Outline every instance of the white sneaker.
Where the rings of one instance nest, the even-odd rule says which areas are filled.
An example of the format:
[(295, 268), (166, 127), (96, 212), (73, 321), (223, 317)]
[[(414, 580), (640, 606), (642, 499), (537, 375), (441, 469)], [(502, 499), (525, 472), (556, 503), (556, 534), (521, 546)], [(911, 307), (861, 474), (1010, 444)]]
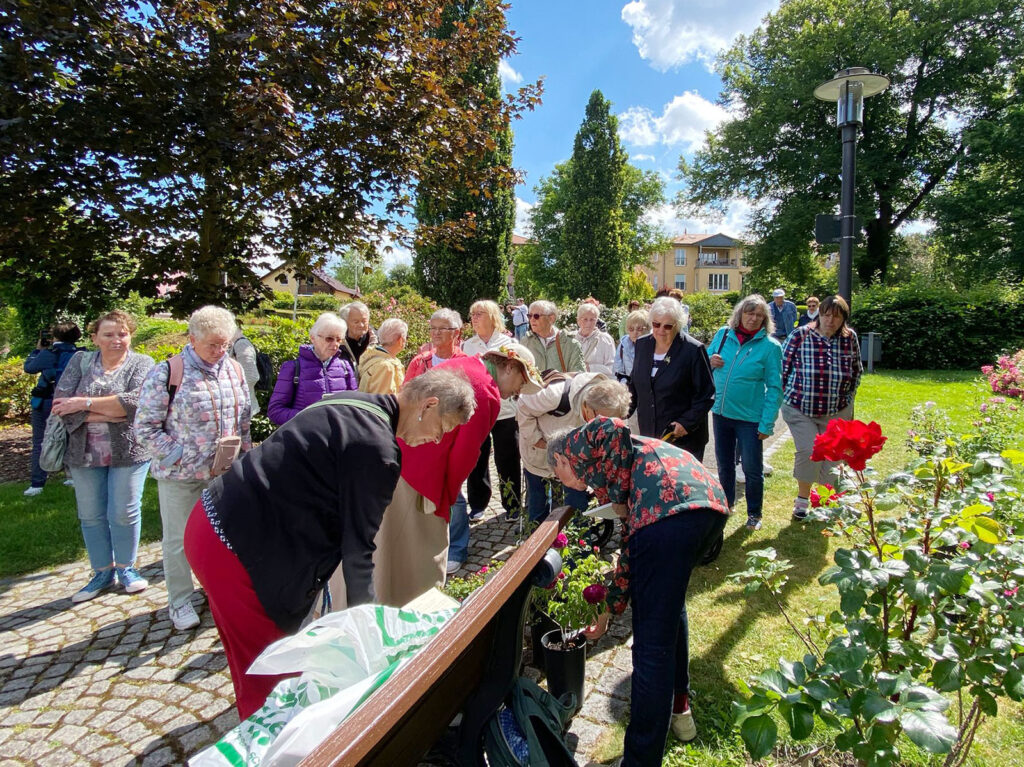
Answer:
[(763, 477), (767, 477), (771, 476), (774, 472), (774, 468), (769, 464), (766, 461), (763, 465)]
[(191, 629), (199, 625), (200, 620), (191, 603), (187, 602), (176, 608), (169, 609), (171, 619), (175, 629), (182, 631)]
[(745, 484), (745, 475), (741, 467), (742, 466), (737, 465), (735, 475), (735, 480), (737, 484)]
[(679, 714), (673, 714), (671, 718), (671, 729), (676, 738), (683, 743), (687, 743), (693, 740), (697, 737), (697, 732), (694, 720), (692, 714), (692, 707), (684, 712)]
[(63, 485), (69, 487), (73, 487), (74, 485), (74, 480), (70, 478), (63, 480)]
[(463, 564), (457, 561), (449, 560), (446, 567), (446, 574), (451, 575), (455, 574), (462, 568)]
[(32, 497), (40, 495), (43, 491), (43, 487), (30, 486), (22, 494), (27, 497)]

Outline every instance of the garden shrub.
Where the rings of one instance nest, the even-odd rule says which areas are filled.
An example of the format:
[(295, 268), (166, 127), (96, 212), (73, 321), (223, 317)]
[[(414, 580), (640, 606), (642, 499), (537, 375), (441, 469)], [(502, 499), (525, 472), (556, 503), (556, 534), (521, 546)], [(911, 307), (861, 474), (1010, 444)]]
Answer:
[(300, 296), (298, 300), (298, 306), (303, 309), (320, 313), (325, 312), (337, 312), (341, 305), (348, 303), (348, 300), (341, 300), (328, 293), (318, 293), (316, 294)]
[(703, 292), (685, 296), (684, 300), (690, 311), (690, 334), (700, 341), (705, 344), (709, 343), (718, 329), (727, 322), (732, 313), (733, 305), (726, 302), (721, 295)]
[(26, 374), (23, 369), (24, 357), (12, 357), (0, 361), (0, 420), (8, 421), (13, 420), (22, 421), (28, 417), (31, 405), (31, 392), (38, 378), (35, 374)]
[(1024, 290), (992, 283), (966, 291), (918, 284), (873, 288), (859, 292), (854, 298), (851, 323), (858, 333), (876, 332), (882, 336), (882, 359), (878, 366), (893, 369), (955, 369), (976, 368), (1007, 351), (1024, 346), (1024, 326), (1018, 320), (1024, 316)]
[[(385, 290), (364, 295), (361, 300), (370, 308), (370, 320), (373, 327), (378, 327), (385, 319), (393, 317), (405, 321), (409, 327), (409, 335), (405, 350), (399, 355), (404, 365), (409, 362), (421, 345), (429, 341), (429, 317), (441, 306), (405, 285), (394, 288), (389, 287)], [(465, 332), (473, 333), (464, 328), (463, 339), (467, 337)]]

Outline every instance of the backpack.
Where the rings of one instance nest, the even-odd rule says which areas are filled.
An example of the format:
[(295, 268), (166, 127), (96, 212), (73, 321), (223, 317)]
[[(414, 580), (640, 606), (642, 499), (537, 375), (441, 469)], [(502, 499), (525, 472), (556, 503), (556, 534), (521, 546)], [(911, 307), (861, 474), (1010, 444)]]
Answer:
[(566, 415), (571, 412), (570, 393), (570, 383), (575, 373), (566, 373), (554, 370), (546, 370), (542, 375), (542, 383), (546, 387), (555, 382), (562, 381), (566, 382), (558, 404), (552, 409), (545, 414), (557, 417), (561, 417)]
[(260, 351), (247, 337), (242, 336), (235, 341), (231, 348), (231, 354), (232, 358), (237, 358), (236, 345), (243, 341), (249, 343), (253, 348), (255, 352), (255, 358), (258, 375), (257, 381), (253, 383), (253, 388), (258, 391), (271, 391), (273, 387), (275, 376), (273, 364), (271, 359), (268, 353)]
[[(172, 356), (166, 360), (168, 367), (168, 378), (166, 387), (169, 397), (167, 408), (167, 415), (169, 417), (172, 403), (183, 379), (184, 367), (184, 361), (180, 353)], [(239, 363), (232, 357), (230, 361), (240, 381), (244, 384), (245, 380), (244, 373)]]
[(570, 693), (565, 696), (569, 700), (559, 700), (528, 678), (518, 677), (508, 697), (510, 704), (503, 705), (487, 723), (484, 734), (484, 749), (488, 764), (496, 767), (579, 767), (563, 738), (576, 707), (575, 696)]
[(55, 393), (55, 389), (63, 372), (73, 356), (79, 351), (87, 351), (76, 347), (70, 350), (57, 350), (57, 359), (52, 380), (44, 373), (40, 374), (39, 380), (35, 387), (31, 390), (31, 397), (42, 400), (47, 399), (52, 399)]

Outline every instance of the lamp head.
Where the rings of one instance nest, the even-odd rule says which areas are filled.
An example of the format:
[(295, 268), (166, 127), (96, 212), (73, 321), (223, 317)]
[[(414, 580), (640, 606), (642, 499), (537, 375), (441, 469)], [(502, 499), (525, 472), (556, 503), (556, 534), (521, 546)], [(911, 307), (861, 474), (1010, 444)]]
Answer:
[(836, 101), (838, 110), (837, 125), (842, 126), (848, 124), (863, 124), (863, 99), (883, 91), (891, 84), (887, 77), (872, 73), (865, 67), (852, 67), (838, 71), (833, 79), (818, 86), (814, 92), (815, 98), (825, 101)]

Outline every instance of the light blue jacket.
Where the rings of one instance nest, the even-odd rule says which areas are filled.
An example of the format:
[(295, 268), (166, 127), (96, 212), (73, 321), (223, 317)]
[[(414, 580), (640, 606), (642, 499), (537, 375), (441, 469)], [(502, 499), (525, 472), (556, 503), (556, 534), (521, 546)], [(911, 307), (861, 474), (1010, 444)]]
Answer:
[(758, 423), (758, 431), (772, 435), (782, 398), (782, 346), (763, 329), (741, 347), (735, 331), (728, 327), (722, 327), (716, 334), (707, 348), (708, 355), (720, 354), (725, 363), (723, 367), (712, 369), (716, 392), (712, 413), (736, 420)]

